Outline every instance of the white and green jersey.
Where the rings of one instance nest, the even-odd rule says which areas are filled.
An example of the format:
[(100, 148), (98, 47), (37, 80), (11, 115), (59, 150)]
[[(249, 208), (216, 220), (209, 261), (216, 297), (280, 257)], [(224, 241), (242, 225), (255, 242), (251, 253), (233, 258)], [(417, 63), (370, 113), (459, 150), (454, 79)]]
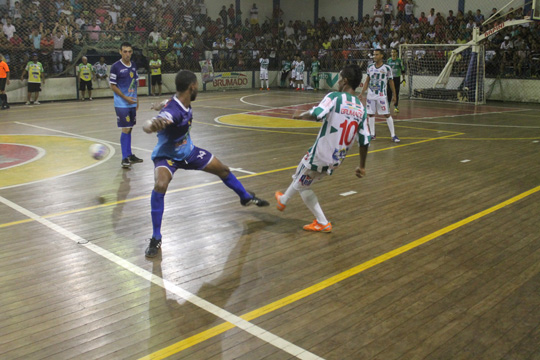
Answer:
[(260, 70), (268, 70), (269, 64), (269, 59), (267, 58), (261, 58), (259, 59), (260, 65)]
[(374, 98), (382, 96), (387, 97), (387, 92), (386, 92), (388, 81), (393, 78), (392, 70), (390, 66), (386, 64), (381, 65), (380, 67), (376, 67), (375, 64), (371, 64), (367, 70), (367, 74), (370, 78), (368, 90), (368, 98)]
[(303, 73), (305, 69), (305, 65), (304, 61), (300, 60), (302, 61), (296, 63), (296, 67), (295, 67), (297, 75), (299, 73)]
[(326, 95), (318, 105), (310, 110), (310, 114), (323, 122), (315, 143), (309, 150), (303, 161), (310, 169), (318, 172), (331, 174), (344, 160), (350, 148), (357, 138), (360, 145), (368, 145), (370, 141), (370, 135), (366, 120), (366, 112), (364, 106), (357, 97), (347, 93), (341, 92), (333, 92)]

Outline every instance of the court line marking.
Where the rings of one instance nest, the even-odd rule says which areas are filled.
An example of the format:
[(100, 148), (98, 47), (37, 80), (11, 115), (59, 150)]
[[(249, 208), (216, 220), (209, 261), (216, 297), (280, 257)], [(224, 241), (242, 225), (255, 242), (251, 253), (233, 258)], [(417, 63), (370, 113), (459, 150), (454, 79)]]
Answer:
[(236, 168), (230, 167), (230, 170), (239, 172), (253, 175), (257, 173), (249, 171), (248, 171), (241, 168)]
[[(46, 219), (66, 215), (88, 211), (101, 208), (123, 204), (135, 201), (149, 199), (151, 195), (143, 195), (136, 197), (97, 205), (50, 214), (41, 216)], [(460, 133), (456, 134), (441, 137), (418, 141), (413, 143), (397, 145), (370, 151), (368, 154), (399, 148), (447, 138), (449, 137), (463, 135)], [(243, 179), (289, 170), (293, 170), (297, 168), (297, 165), (286, 167), (237, 177), (239, 180)], [(204, 183), (168, 191), (167, 194), (171, 194), (184, 191), (195, 189), (218, 184), (222, 184), (221, 180), (205, 183)], [(30, 222), (34, 221), (31, 219), (26, 219), (0, 224), (0, 228), (2, 228)], [(347, 158), (359, 156), (357, 153), (355, 154), (350, 154), (346, 156)]]
[[(456, 229), (468, 224), (540, 191), (540, 186), (536, 187), (459, 221), (400, 247), (394, 249), (322, 281), (297, 292), (240, 316), (242, 318), (250, 321), (277, 310), (307, 297), (313, 294), (329, 288), (329, 287), (378, 265), (440, 237)], [(147, 356), (141, 358), (138, 360), (161, 359), (170, 356), (206, 340), (232, 329), (231, 324), (220, 324), (155, 352)]]
[(344, 196), (348, 196), (358, 193), (355, 191), (350, 191), (342, 193), (339, 195), (346, 197)]
[(48, 228), (84, 247), (98, 255), (103, 257), (115, 264), (146, 280), (151, 282), (180, 297), (198, 307), (243, 330), (265, 342), (269, 343), (281, 350), (300, 359), (314, 360), (322, 358), (252, 323), (217, 306), (161, 277), (157, 276), (150, 272), (100, 247), (56, 224), (34, 213), (29, 210), (6, 199), (0, 195), (0, 202), (18, 212), (38, 222)]
[[(86, 136), (72, 133), (54, 129), (49, 128), (27, 123), (16, 121), (15, 122), (16, 124), (37, 128), (43, 130), (59, 133), (71, 136), (72, 137), (82, 138), (88, 140), (105, 143), (108, 144), (113, 145), (120, 146), (120, 143), (100, 139)], [(132, 149), (134, 149), (147, 152), (152, 152), (152, 150), (150, 150), (142, 148), (132, 146)], [(37, 135), (40, 136), (47, 136), (45, 135)], [(34, 135), (32, 134), (26, 134), (29, 135)]]
[[(38, 160), (42, 158), (46, 153), (46, 151), (42, 148), (35, 146), (26, 144), (12, 143), (0, 143), (0, 145), (6, 144), (7, 145), (15, 145), (32, 148), (38, 151), (38, 152), (37, 156), (22, 163), (18, 163), (14, 165), (7, 167), (0, 168), (0, 171), (14, 168), (15, 167), (25, 165)], [(2, 134), (1, 136), (9, 136), (11, 135)]]
[[(110, 159), (114, 156), (116, 151), (114, 147), (113, 147), (105, 141), (98, 139), (88, 138), (72, 134), (72, 136), (46, 135), (48, 134), (2, 134), (2, 136), (56, 136), (60, 137), (73, 138), (83, 138), (86, 140), (90, 140), (105, 144), (109, 150), (107, 155), (103, 160), (98, 161), (94, 164), (88, 166), (71, 172), (47, 178), (24, 183), (11, 185), (3, 187), (0, 187), (0, 190), (3, 190), (23, 186), (34, 184), (63, 177), (81, 172), (89, 169), (99, 165), (104, 162)], [(62, 132), (65, 134), (70, 134), (68, 133)], [(34, 125), (27, 125), (30, 126), (36, 126)], [(54, 129), (50, 131), (55, 131)], [(2, 227), (0, 224), (0, 228)]]
[(262, 95), (260, 94), (250, 94), (252, 95), (247, 95), (240, 98), (240, 101), (248, 105), (261, 107), (268, 108), (274, 108), (271, 106), (263, 105), (251, 103), (244, 100), (245, 98), (255, 96)]

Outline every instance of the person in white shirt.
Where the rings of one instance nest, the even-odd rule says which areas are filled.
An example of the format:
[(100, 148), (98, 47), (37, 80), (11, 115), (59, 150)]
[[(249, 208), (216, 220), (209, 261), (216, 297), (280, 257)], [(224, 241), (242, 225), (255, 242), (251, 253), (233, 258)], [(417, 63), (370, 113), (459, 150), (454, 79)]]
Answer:
[(261, 58), (259, 59), (260, 67), (260, 80), (261, 84), (260, 86), (260, 90), (262, 90), (265, 88), (264, 83), (266, 80), (266, 90), (270, 90), (269, 86), (268, 73), (268, 69), (270, 61), (268, 57), (266, 52), (263, 52)]
[(433, 26), (435, 23), (435, 17), (436, 19), (435, 10), (434, 8), (431, 8), (430, 13), (427, 18), (430, 25)]
[(6, 19), (6, 23), (7, 24), (3, 25), (3, 31), (8, 41), (12, 38), (14, 33), (16, 32), (16, 28), (15, 27), (12, 23), (12, 19), (11, 17), (7, 17)]

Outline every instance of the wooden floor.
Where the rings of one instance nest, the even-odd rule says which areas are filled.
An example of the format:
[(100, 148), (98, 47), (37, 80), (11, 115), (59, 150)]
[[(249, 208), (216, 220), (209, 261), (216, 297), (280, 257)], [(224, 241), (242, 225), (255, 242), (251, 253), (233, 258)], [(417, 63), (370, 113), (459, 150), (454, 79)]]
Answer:
[[(132, 142), (135, 154), (145, 159), (130, 170), (120, 169), (119, 131), (116, 127), (112, 99), (78, 102), (49, 103), (31, 107), (19, 106), (0, 112), (0, 143), (28, 144), (45, 152), (39, 160), (0, 171), (0, 359), (8, 359), (406, 359), (540, 359), (540, 105), (497, 103), (482, 106), (402, 100), (395, 124), (401, 144), (391, 143), (385, 121), (377, 124), (377, 138), (370, 147), (366, 178), (359, 180), (353, 174), (359, 160), (355, 150), (335, 174), (313, 187), (334, 229), (332, 234), (312, 234), (301, 229), (314, 218), (297, 195), (282, 214), (275, 208), (274, 191), (285, 190), (302, 155), (312, 145), (317, 127), (274, 127), (273, 116), (289, 117), (295, 105), (319, 102), (324, 93), (235, 91), (223, 93), (201, 93), (194, 105), (192, 136), (196, 145), (208, 150), (231, 167), (246, 187), (271, 202), (270, 208), (242, 208), (236, 195), (213, 176), (202, 172), (177, 172), (165, 200), (162, 255), (154, 261), (143, 257), (151, 233), (150, 196), (153, 186), (153, 165), (149, 157), (157, 138), (142, 132), (141, 122), (155, 114), (148, 109), (154, 98), (143, 97)], [(263, 127), (227, 126), (240, 112), (264, 116)], [(111, 157), (96, 163), (85, 149), (95, 141), (111, 145)]]

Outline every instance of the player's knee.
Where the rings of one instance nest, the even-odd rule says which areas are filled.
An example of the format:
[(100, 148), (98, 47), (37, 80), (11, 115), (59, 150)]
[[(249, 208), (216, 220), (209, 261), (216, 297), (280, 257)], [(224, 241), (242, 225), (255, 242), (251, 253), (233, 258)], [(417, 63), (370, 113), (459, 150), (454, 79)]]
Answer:
[(158, 179), (155, 181), (154, 190), (155, 191), (159, 193), (166, 193), (168, 187), (169, 181), (165, 180)]

